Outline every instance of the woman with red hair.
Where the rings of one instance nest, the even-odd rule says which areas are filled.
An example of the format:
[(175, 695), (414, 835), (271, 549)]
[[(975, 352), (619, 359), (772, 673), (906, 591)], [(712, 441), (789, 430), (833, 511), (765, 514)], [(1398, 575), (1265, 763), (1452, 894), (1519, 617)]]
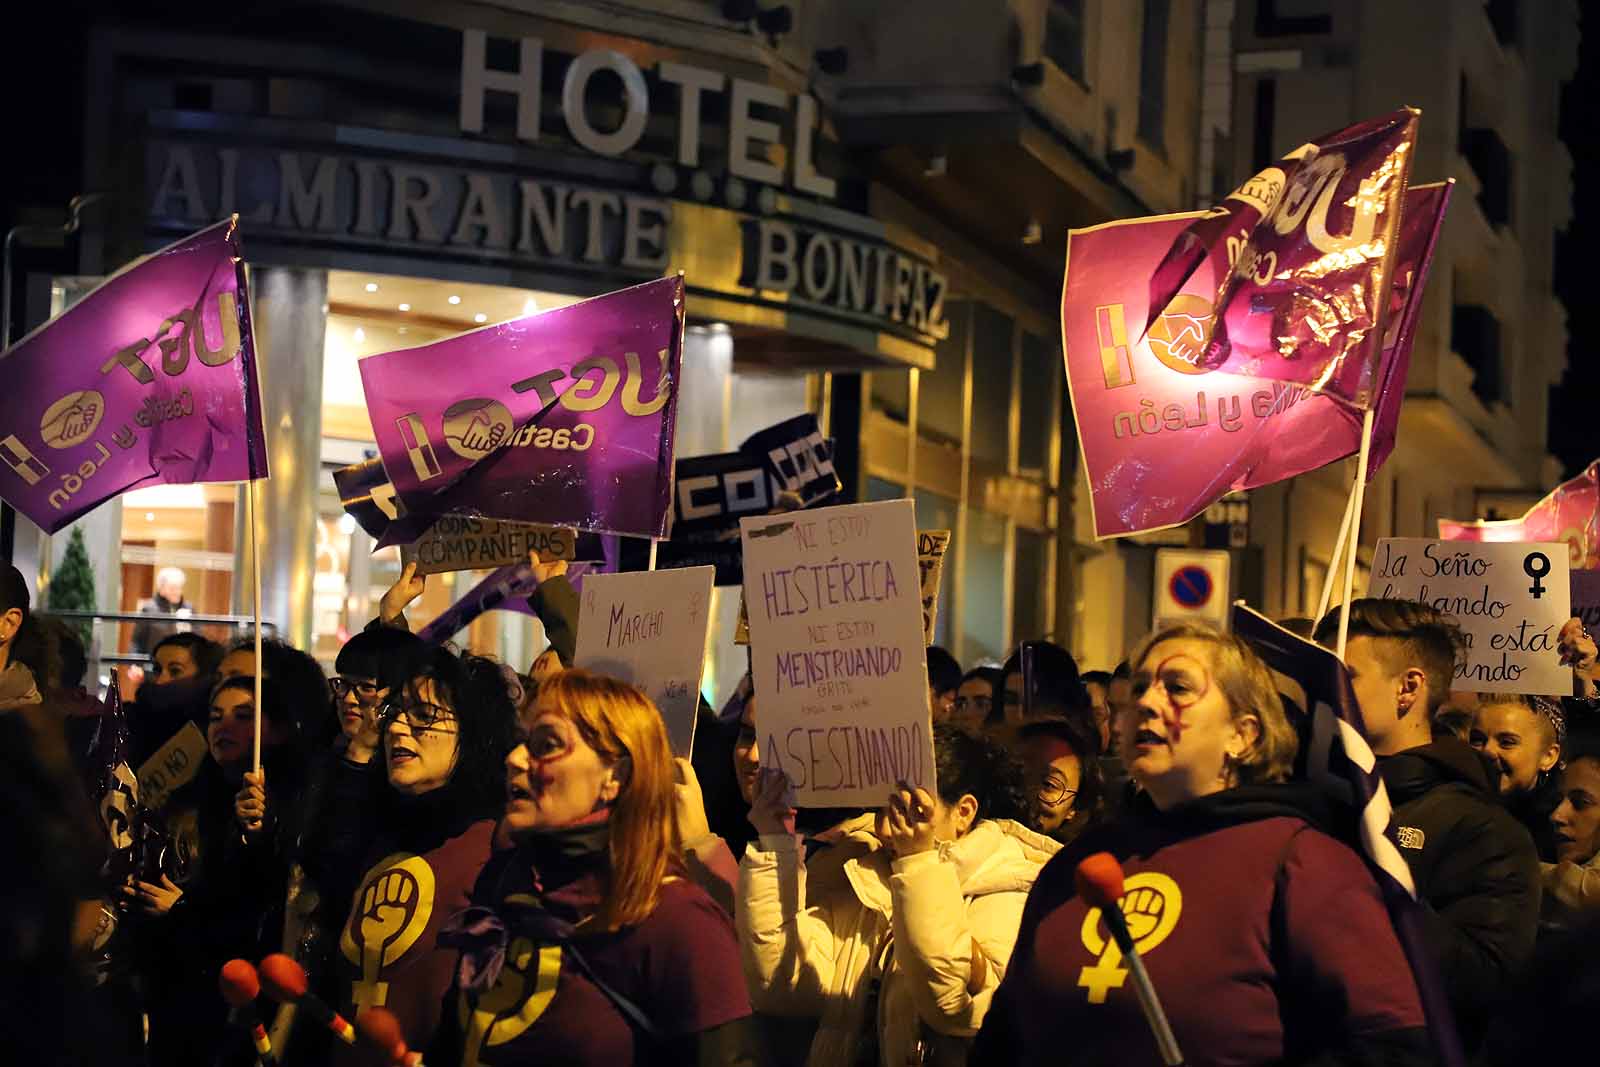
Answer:
[(462, 950), (447, 1028), (428, 1060), (472, 1064), (747, 1064), (755, 1061), (750, 1011), (731, 921), (704, 891), (686, 879), (675, 805), (676, 771), (659, 711), (643, 693), (629, 684), (582, 670), (568, 670), (546, 680), (521, 715), (521, 739), (506, 760), (508, 802), (498, 831), (504, 850), (483, 870), (471, 908), (454, 919), (447, 941)]

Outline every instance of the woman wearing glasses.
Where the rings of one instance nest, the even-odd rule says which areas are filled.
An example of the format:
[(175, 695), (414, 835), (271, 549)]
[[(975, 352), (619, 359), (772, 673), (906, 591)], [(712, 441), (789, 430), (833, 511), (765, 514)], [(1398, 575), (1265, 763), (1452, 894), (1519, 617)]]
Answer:
[[(408, 1044), (424, 1048), (435, 1032), (454, 967), (455, 951), (437, 945), (439, 925), (468, 904), (470, 890), (491, 853), (495, 824), (504, 804), (502, 764), (511, 746), (516, 719), (496, 662), (416, 642), (393, 672), (394, 683), (380, 701), (377, 724), (381, 745), (370, 753), (361, 736), (352, 738), (337, 773), (327, 810), (335, 825), (323, 842), (323, 870), (337, 869), (341, 857), (364, 857), (364, 865), (339, 935), (335, 963), (339, 977), (337, 994), (348, 1019), (367, 1007), (384, 1006), (399, 1018)], [(362, 698), (358, 682), (346, 695)]]
[(1064, 844), (1069, 843), (1098, 819), (1102, 812), (1103, 787), (1099, 762), (1095, 757), (1097, 743), (1080, 720), (1052, 717), (1029, 721), (1018, 729), (1022, 755), (1034, 801), (1033, 828)]
[(448, 1001), (447, 1020), (427, 1061), (468, 1065), (749, 1065), (757, 1061), (749, 1006), (730, 919), (685, 873), (675, 809), (675, 767), (660, 714), (644, 694), (628, 684), (582, 670), (568, 670), (545, 681), (522, 715), (520, 741), (504, 762), (502, 835), (513, 847), (496, 855), (479, 880), (472, 909), (452, 922), (447, 941), (461, 949), (457, 988)]
[(904, 787), (891, 793), (884, 808), (848, 821), (820, 837), (832, 843), (808, 856), (795, 838), (787, 781), (780, 772), (764, 771), (749, 817), (761, 835), (741, 862), (736, 911), (746, 977), (756, 1010), (772, 1015), (816, 1018), (819, 1025), (806, 1062), (815, 1067), (861, 1064), (961, 1064), (1005, 972), (1029, 887), (1059, 845), (1020, 824), (1029, 808), (1022, 769), (999, 745), (942, 723), (933, 729), (937, 795)]
[(964, 732), (975, 735), (983, 732), (987, 727), (1000, 723), (1002, 716), (1000, 702), (997, 698), (1003, 687), (1004, 673), (997, 667), (978, 667), (970, 670), (963, 676), (958, 687), (952, 715), (950, 721)]

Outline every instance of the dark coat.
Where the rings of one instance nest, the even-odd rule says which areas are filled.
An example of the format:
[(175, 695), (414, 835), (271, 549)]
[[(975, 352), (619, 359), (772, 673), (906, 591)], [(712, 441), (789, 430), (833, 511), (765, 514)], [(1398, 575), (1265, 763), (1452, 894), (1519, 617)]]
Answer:
[(1475, 751), (1452, 736), (1379, 760), (1379, 770), (1394, 808), (1394, 827), (1423, 903), (1423, 933), (1433, 951), (1465, 1045), (1470, 1049), (1481, 1039), (1482, 1024), (1532, 954), (1537, 930), (1540, 897), (1538, 858), (1530, 834), (1499, 802), (1493, 768)]

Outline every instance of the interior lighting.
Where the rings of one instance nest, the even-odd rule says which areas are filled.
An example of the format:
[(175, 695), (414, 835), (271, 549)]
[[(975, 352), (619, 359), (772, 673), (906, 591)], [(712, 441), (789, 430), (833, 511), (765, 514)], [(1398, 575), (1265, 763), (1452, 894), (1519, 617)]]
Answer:
[(459, 305), (461, 302), (461, 296), (452, 293), (447, 299), (450, 305)]
[(402, 312), (407, 312), (411, 309), (411, 305), (408, 303), (400, 303), (398, 306), (398, 310)]
[(365, 286), (365, 291), (369, 293), (374, 293), (378, 291), (379, 287), (377, 283), (373, 282), (368, 282)]
[(487, 318), (486, 314), (481, 312), (474, 315), (473, 321), (480, 324), (486, 322)]

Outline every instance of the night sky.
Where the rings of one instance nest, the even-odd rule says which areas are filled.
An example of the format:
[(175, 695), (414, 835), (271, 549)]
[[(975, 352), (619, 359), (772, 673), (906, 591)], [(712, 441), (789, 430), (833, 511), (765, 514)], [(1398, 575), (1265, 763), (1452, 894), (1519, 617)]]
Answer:
[(1590, 286), (1600, 272), (1595, 263), (1596, 242), (1600, 240), (1600, 208), (1594, 197), (1600, 189), (1600, 121), (1597, 117), (1596, 91), (1600, 89), (1600, 20), (1590, 20), (1580, 44), (1579, 69), (1564, 91), (1561, 112), (1561, 134), (1574, 160), (1574, 216), (1568, 231), (1558, 239), (1555, 288), (1568, 309), (1568, 369), (1563, 383), (1551, 392), (1549, 445), (1565, 466), (1567, 476), (1573, 476), (1600, 455), (1600, 342), (1576, 310), (1594, 305), (1597, 296)]

